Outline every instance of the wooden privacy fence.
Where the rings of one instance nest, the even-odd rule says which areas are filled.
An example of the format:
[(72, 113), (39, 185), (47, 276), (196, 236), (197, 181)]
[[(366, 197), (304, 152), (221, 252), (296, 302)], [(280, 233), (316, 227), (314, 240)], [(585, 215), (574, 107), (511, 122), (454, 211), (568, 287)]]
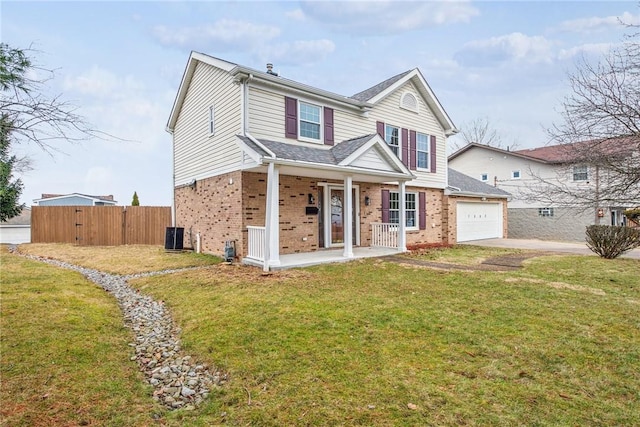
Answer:
[(31, 216), (31, 243), (70, 243), (89, 246), (112, 246), (132, 244), (164, 245), (166, 228), (171, 226), (171, 207), (125, 206), (33, 206)]

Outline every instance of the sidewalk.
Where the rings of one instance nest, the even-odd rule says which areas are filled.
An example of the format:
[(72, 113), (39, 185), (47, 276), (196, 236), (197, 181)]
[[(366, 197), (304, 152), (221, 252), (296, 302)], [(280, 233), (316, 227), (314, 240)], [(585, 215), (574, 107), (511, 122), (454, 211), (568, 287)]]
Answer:
[[(550, 241), (530, 239), (487, 239), (480, 240), (461, 242), (462, 244), (491, 247), (526, 249), (541, 251), (545, 251), (580, 254), (585, 255), (595, 255), (584, 243), (574, 242), (568, 242)], [(624, 258), (640, 259), (640, 248), (637, 248), (620, 256)]]

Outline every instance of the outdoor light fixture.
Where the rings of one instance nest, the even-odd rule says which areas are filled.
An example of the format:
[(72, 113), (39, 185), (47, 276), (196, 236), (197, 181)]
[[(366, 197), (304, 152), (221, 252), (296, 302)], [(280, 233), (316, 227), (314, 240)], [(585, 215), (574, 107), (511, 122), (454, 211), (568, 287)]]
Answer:
[(366, 206), (369, 206), (370, 204), (370, 198), (369, 196), (365, 196), (364, 201)]
[(315, 203), (315, 199), (313, 195), (314, 194), (309, 193), (308, 196), (308, 203), (309, 205), (313, 205)]

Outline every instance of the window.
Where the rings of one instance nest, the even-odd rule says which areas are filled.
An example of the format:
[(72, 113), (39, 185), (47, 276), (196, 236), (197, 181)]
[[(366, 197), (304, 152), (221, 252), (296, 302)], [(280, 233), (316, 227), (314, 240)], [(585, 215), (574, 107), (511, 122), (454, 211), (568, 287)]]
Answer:
[(486, 182), (488, 181), (488, 174), (486, 173), (482, 173), (481, 176), (481, 181)]
[(317, 141), (321, 141), (321, 107), (303, 102), (299, 102), (299, 107), (300, 111), (299, 118), (299, 123), (300, 137), (311, 139)]
[(214, 105), (213, 105), (209, 107), (209, 134), (214, 136), (215, 132), (215, 110)]
[[(417, 228), (417, 198), (416, 193), (412, 193), (406, 192), (405, 197), (406, 227), (411, 228)], [(398, 192), (389, 192), (389, 222), (395, 224), (399, 224), (400, 212), (400, 200)]]
[(418, 168), (429, 169), (429, 154), (430, 139), (429, 135), (418, 133), (416, 135), (416, 154), (417, 160), (416, 164)]
[(588, 169), (586, 165), (580, 165), (578, 166), (574, 166), (573, 169), (573, 180), (576, 181), (584, 181), (588, 180)]
[(407, 92), (401, 97), (401, 101), (400, 104), (401, 108), (407, 109), (411, 111), (418, 112), (418, 106), (419, 108), (418, 100), (414, 94)]
[(385, 139), (386, 143), (390, 146), (395, 155), (400, 158), (400, 131), (398, 127), (392, 126), (387, 124), (385, 127)]
[(538, 215), (542, 217), (553, 217), (554, 215), (554, 208), (550, 207), (545, 207), (547, 208), (538, 208)]
[(520, 179), (521, 177), (521, 175), (520, 170), (514, 170), (516, 171), (512, 171), (512, 178), (515, 179)]

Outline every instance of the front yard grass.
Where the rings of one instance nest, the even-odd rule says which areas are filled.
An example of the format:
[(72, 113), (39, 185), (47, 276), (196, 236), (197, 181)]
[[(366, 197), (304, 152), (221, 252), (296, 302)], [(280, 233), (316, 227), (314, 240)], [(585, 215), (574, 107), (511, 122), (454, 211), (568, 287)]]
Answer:
[(533, 252), (520, 249), (492, 248), (468, 245), (458, 245), (450, 247), (423, 249), (407, 254), (404, 256), (446, 264), (453, 264), (469, 266), (477, 265), (491, 258), (503, 256), (516, 255)]
[(133, 340), (130, 331), (124, 328), (121, 312), (113, 298), (77, 273), (7, 254), (4, 247), (0, 254), (1, 274), (0, 349), (0, 425), (38, 427), (91, 425), (112, 426), (145, 426), (153, 423), (152, 414), (162, 410), (155, 406), (150, 396), (151, 389), (144, 385), (142, 375), (129, 359), (133, 353), (127, 344)]
[[(260, 269), (220, 264), (196, 270), (132, 280), (130, 284), (166, 303), (181, 328), (184, 351), (227, 371), (231, 380), (195, 411), (162, 412), (161, 425), (357, 425), (378, 426), (401, 425), (582, 425), (640, 425), (640, 314), (640, 262), (631, 259), (605, 260), (590, 256), (547, 256), (526, 261), (524, 269), (514, 272), (471, 272), (431, 270), (376, 259), (279, 272), (264, 276)], [(56, 349), (27, 360), (35, 385), (46, 383), (49, 374), (39, 369), (69, 341), (66, 321), (42, 330), (21, 329), (7, 336), (4, 331), (19, 323), (33, 302), (31, 265), (16, 281), (24, 294), (14, 302), (21, 315), (6, 316), (3, 296), (3, 370), (2, 401), (13, 400), (18, 389), (5, 390), (5, 349), (43, 335), (58, 343)], [(133, 404), (123, 404), (119, 419), (148, 420), (154, 408), (143, 397), (130, 398)], [(135, 363), (128, 361), (126, 342), (109, 342), (117, 332), (107, 328), (97, 341), (107, 340), (110, 347), (124, 349), (116, 372), (135, 370)], [(483, 248), (456, 248), (452, 257), (491, 257), (482, 254)], [(71, 372), (76, 382), (93, 381), (89, 368)], [(33, 411), (43, 403), (37, 399), (20, 400), (22, 405)], [(105, 426), (112, 415), (106, 410), (102, 418), (94, 418), (92, 423)], [(94, 301), (102, 290), (85, 298)], [(60, 411), (75, 411), (70, 406)], [(3, 257), (3, 293), (5, 278)]]

